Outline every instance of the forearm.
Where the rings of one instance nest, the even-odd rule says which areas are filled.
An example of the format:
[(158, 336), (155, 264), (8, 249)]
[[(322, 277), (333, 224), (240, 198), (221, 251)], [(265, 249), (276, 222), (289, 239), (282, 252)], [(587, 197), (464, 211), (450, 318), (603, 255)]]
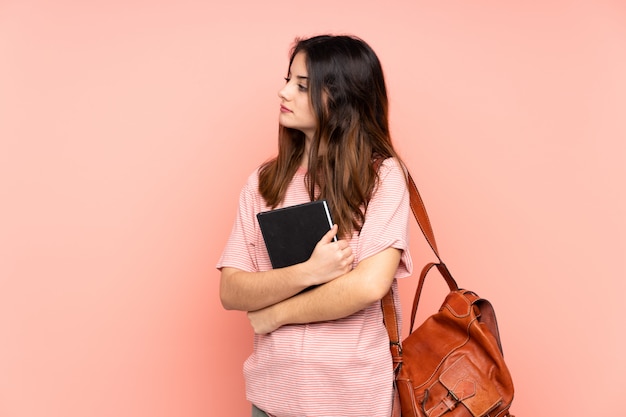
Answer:
[(256, 311), (280, 302), (297, 294), (309, 286), (321, 284), (337, 278), (350, 270), (354, 259), (349, 243), (344, 240), (332, 241), (337, 232), (337, 228), (335, 224), (322, 238), (317, 244), (311, 257), (305, 262), (287, 267), (261, 272), (248, 272), (233, 268), (223, 268), (221, 274), (220, 294), (223, 306), (227, 309), (233, 309), (247, 311)]
[(249, 272), (231, 268), (223, 268), (220, 283), (220, 297), (224, 308), (231, 310), (251, 311), (261, 309), (289, 298), (308, 287), (307, 276), (301, 264), (288, 267), (261, 272)]
[(290, 298), (259, 311), (251, 311), (248, 315), (254, 328), (257, 333), (266, 333), (288, 324), (300, 324), (339, 319), (355, 313), (365, 308), (384, 297), (391, 285), (400, 259), (400, 251), (390, 248), (370, 258), (364, 260), (353, 270), (338, 278), (312, 290)]
[(276, 320), (277, 327), (289, 324), (300, 324), (340, 319), (353, 314), (367, 307), (379, 299), (377, 291), (372, 283), (367, 283), (355, 270), (335, 280), (270, 307), (268, 308), (274, 310), (273, 314)]

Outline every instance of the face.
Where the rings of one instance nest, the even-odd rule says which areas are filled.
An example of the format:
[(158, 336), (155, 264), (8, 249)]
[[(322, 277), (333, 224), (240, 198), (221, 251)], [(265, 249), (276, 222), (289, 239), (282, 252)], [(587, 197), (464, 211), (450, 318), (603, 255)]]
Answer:
[(308, 139), (312, 138), (317, 128), (317, 122), (310, 101), (308, 87), (308, 75), (306, 65), (306, 59), (304, 53), (298, 52), (294, 58), (286, 78), (286, 84), (278, 93), (280, 100), (280, 109), (279, 122), (282, 126), (302, 131)]

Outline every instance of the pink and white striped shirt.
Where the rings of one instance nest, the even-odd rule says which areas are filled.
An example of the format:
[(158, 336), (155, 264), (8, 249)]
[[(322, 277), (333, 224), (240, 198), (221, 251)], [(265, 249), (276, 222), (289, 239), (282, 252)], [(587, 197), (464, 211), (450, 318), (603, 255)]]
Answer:
[[(247, 398), (258, 407), (276, 417), (388, 417), (391, 413), (393, 378), (388, 336), (383, 323), (380, 303), (376, 302), (353, 315), (337, 320), (299, 325), (284, 326), (269, 334), (255, 336), (253, 352), (244, 364)], [(412, 263), (408, 248), (409, 197), (404, 172), (396, 160), (389, 158), (382, 163), (379, 171), (380, 181), (369, 203), (361, 233), (355, 233), (350, 241), (355, 257), (355, 264), (390, 247), (402, 250), (401, 260), (394, 278), (406, 277), (412, 273)], [(258, 170), (249, 177), (240, 195), (239, 211), (229, 239), (217, 267), (232, 267), (251, 272), (270, 270), (271, 265), (256, 218), (258, 212), (269, 210), (258, 191)], [(297, 171), (289, 186), (283, 206), (289, 206), (310, 201), (304, 181), (305, 172)], [(395, 279), (392, 286), (397, 287)]]

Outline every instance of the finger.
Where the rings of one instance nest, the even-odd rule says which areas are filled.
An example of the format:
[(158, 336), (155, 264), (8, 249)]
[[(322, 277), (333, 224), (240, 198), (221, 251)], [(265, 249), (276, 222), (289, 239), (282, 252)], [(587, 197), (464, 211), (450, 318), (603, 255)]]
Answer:
[(338, 227), (335, 223), (328, 232), (324, 235), (320, 241), (320, 243), (329, 243), (333, 241), (335, 236), (336, 236), (338, 229)]
[(352, 253), (352, 248), (346, 241), (345, 246), (344, 244), (342, 248), (340, 245), (340, 249), (345, 253), (343, 254), (348, 254)]

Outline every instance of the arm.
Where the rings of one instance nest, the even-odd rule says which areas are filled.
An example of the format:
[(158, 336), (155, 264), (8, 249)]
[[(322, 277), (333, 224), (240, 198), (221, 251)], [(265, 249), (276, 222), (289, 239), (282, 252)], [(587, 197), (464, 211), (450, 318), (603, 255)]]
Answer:
[(248, 317), (256, 333), (263, 334), (271, 332), (284, 325), (291, 324), (298, 324), (339, 319), (355, 313), (383, 298), (388, 291), (393, 281), (396, 270), (400, 261), (401, 251), (390, 247), (360, 262), (356, 268), (339, 278), (312, 290), (287, 299), (263, 309), (249, 312)]
[(411, 259), (408, 253), (408, 231), (410, 211), (409, 197), (404, 171), (401, 165), (392, 159), (387, 159), (379, 169), (380, 180), (367, 208), (366, 219), (359, 235), (358, 254), (359, 264), (350, 272), (317, 288), (261, 310), (248, 312), (248, 316), (256, 333), (268, 333), (283, 325), (315, 322), (343, 318), (361, 310), (384, 297), (396, 276), (401, 277), (409, 275), (412, 269)]
[(311, 257), (308, 261), (288, 267), (259, 272), (249, 272), (234, 268), (225, 267), (221, 269), (220, 296), (224, 308), (246, 311), (259, 310), (294, 296), (309, 286), (322, 284), (334, 279), (348, 272), (351, 267), (354, 257), (348, 242), (344, 240), (332, 241), (337, 232), (336, 224), (318, 243)]

